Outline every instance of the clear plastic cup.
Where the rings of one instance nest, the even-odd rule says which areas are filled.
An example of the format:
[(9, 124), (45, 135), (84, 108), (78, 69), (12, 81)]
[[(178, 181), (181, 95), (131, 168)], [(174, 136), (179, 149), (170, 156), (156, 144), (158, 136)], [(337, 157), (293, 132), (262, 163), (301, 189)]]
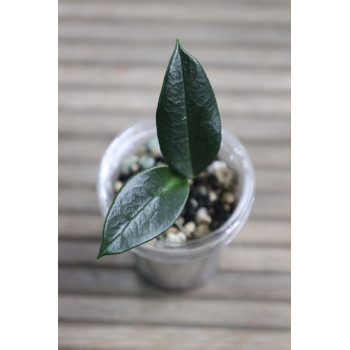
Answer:
[[(254, 170), (248, 154), (240, 142), (233, 134), (223, 130), (221, 147), (219, 153), (220, 159), (225, 161), (229, 167), (235, 170), (238, 175), (238, 200), (235, 210), (226, 222), (219, 228), (204, 237), (178, 244), (170, 244), (163, 240), (154, 240), (132, 249), (135, 258), (138, 271), (144, 278), (158, 286), (174, 289), (179, 288), (188, 288), (203, 283), (212, 278), (217, 269), (219, 255), (222, 248), (230, 243), (242, 229), (249, 217), (254, 199), (255, 183)], [(122, 160), (137, 153), (147, 141), (157, 136), (155, 118), (145, 120), (134, 125), (127, 129), (115, 138), (108, 147), (103, 156), (100, 166), (97, 187), (98, 199), (101, 211), (104, 218), (114, 197), (114, 183), (119, 175)]]

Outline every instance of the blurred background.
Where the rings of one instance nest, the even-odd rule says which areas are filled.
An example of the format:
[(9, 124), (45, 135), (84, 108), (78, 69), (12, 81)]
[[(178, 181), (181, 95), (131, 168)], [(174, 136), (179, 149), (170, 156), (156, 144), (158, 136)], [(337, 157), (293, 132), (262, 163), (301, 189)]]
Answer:
[[(176, 0), (59, 0), (59, 152), (58, 156), (59, 168), (59, 349), (215, 349), (290, 349), (290, 2), (286, 0)], [(184, 292), (169, 292), (154, 288), (140, 280), (133, 267), (133, 260), (129, 253), (96, 261), (103, 221), (99, 212), (95, 188), (99, 162), (105, 149), (117, 133), (148, 116), (154, 116), (165, 71), (177, 37), (183, 47), (200, 61), (207, 74), (215, 92), (224, 128), (236, 134), (248, 150), (256, 170), (256, 199), (250, 219), (238, 237), (222, 253), (219, 272), (216, 278), (205, 286)]]

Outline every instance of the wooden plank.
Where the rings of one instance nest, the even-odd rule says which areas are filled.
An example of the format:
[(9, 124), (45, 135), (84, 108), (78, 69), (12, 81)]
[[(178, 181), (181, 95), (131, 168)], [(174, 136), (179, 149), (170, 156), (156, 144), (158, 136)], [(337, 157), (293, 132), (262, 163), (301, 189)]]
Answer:
[[(90, 162), (95, 162), (99, 163), (104, 152), (112, 140), (97, 139), (83, 138), (59, 138), (58, 145), (59, 150), (58, 155), (59, 162), (77, 162), (81, 163)], [(290, 144), (281, 144), (276, 146), (275, 144), (249, 144), (243, 143), (250, 156), (255, 168), (286, 169), (290, 169), (290, 159), (291, 155), (290, 150)]]
[(290, 248), (272, 247), (261, 247), (239, 246), (235, 246), (234, 242), (222, 251), (220, 259), (220, 269), (226, 271), (238, 271), (280, 273), (289, 273), (291, 269), (291, 259)]
[(122, 325), (67, 323), (60, 323), (58, 327), (58, 343), (59, 349), (84, 350), (88, 349), (93, 350), (150, 350), (165, 349), (169, 350), (188, 349), (196, 350), (209, 349), (218, 349), (222, 350), (226, 349), (255, 350), (261, 349), (276, 350), (286, 350), (290, 349), (290, 335), (289, 331), (269, 331), (222, 329), (211, 328), (177, 327), (161, 327), (126, 325)]
[(110, 269), (82, 267), (60, 267), (58, 271), (59, 293), (69, 294), (129, 296), (138, 297), (146, 297), (169, 298), (176, 296), (183, 298), (227, 299), (246, 300), (290, 301), (290, 276), (287, 274), (251, 274), (247, 273), (223, 272), (219, 273), (210, 281), (204, 285), (196, 288), (183, 291), (174, 291), (157, 288), (146, 282), (138, 275), (136, 271), (129, 269)]
[[(106, 115), (90, 115), (80, 114), (60, 113), (58, 124), (59, 128), (59, 137), (92, 137), (104, 138), (110, 140), (118, 133), (127, 127), (125, 120), (131, 125), (141, 120), (133, 115), (128, 116)], [(283, 118), (278, 119), (248, 118), (238, 118), (234, 116), (230, 117), (226, 117), (222, 118), (222, 125), (224, 130), (234, 130), (236, 136), (243, 142), (263, 142), (290, 143), (290, 134), (291, 125), (290, 120)]]
[[(224, 6), (226, 3), (230, 3), (234, 2), (237, 3), (244, 2), (245, 4), (256, 5), (266, 4), (270, 5), (275, 4), (282, 6), (282, 5), (290, 7), (290, 0), (216, 0), (216, 4)], [(126, 0), (130, 3), (136, 3), (140, 5), (144, 3), (156, 3), (154, 4), (160, 3), (173, 2), (173, 0)], [(102, 1), (107, 3), (111, 2), (118, 3), (127, 1), (125, 0), (75, 0), (76, 3), (80, 3), (84, 4), (88, 2), (94, 3)], [(187, 3), (199, 4), (198, 3), (204, 4), (212, 2), (212, 0), (177, 0), (177, 4)], [(59, 0), (62, 2), (68, 2), (71, 0)]]
[(273, 221), (248, 220), (245, 226), (232, 244), (239, 244), (266, 245), (282, 245), (286, 246), (290, 245), (291, 241), (291, 225), (289, 221), (281, 222)]
[[(94, 163), (85, 163), (83, 164), (67, 163), (60, 164), (58, 172), (58, 180), (59, 188), (65, 188), (76, 187), (95, 189), (98, 175), (99, 164), (96, 162)], [(256, 171), (256, 191), (260, 193), (281, 194), (290, 194), (290, 170), (261, 169), (257, 168)]]
[[(61, 39), (59, 42), (59, 62), (63, 64), (81, 64), (85, 68), (91, 68), (85, 66), (99, 64), (109, 69), (117, 67), (130, 66), (162, 67), (164, 71), (173, 50), (174, 42), (173, 38), (169, 39), (168, 45), (149, 45), (127, 44), (121, 43), (112, 38), (107, 40), (103, 37), (91, 42), (91, 36), (85, 37), (84, 35), (70, 39)], [(187, 40), (182, 40), (183, 46), (194, 56), (198, 58), (206, 70), (211, 69), (236, 68), (248, 68), (258, 72), (263, 68), (276, 69), (283, 72), (290, 69), (290, 47), (276, 47), (252, 46), (242, 45), (238, 46), (230, 43), (225, 43), (221, 46), (213, 45), (216, 49), (209, 49), (210, 42), (204, 43), (200, 46)], [(83, 32), (94, 30), (92, 37), (96, 37), (96, 32), (89, 24)], [(116, 33), (113, 29), (112, 33)]]
[[(249, 220), (239, 235), (235, 239), (234, 244), (249, 245), (257, 245), (286, 246), (290, 245), (290, 222), (286, 221), (271, 221)], [(64, 239), (75, 239), (79, 240), (90, 239), (94, 239), (98, 241), (100, 238), (103, 225), (103, 220), (101, 214), (90, 214), (86, 215), (82, 214), (76, 214), (72, 215), (68, 214), (60, 214), (58, 217), (58, 230), (59, 238)]]
[[(238, 3), (243, 2), (247, 4), (255, 5), (266, 4), (284, 5), (290, 7), (290, 0), (217, 0), (216, 3), (223, 6), (227, 3), (231, 3), (233, 2)], [(140, 5), (144, 3), (153, 3), (155, 4), (160, 3), (173, 2), (173, 0), (127, 0), (128, 3), (136, 3)], [(88, 2), (95, 3), (104, 2), (108, 3), (109, 2), (119, 3), (127, 1), (125, 0), (73, 0), (77, 3), (81, 3), (84, 4)], [(187, 3), (191, 3), (195, 4), (212, 2), (212, 0), (177, 0), (177, 4)], [(59, 0), (62, 2), (68, 2), (71, 0)]]
[(58, 214), (58, 232), (59, 238), (66, 239), (64, 238), (87, 239), (100, 239), (103, 225), (103, 217), (99, 214), (73, 214), (75, 215), (67, 214)]
[[(118, 88), (135, 90), (138, 89), (147, 89), (156, 90), (159, 94), (170, 52), (167, 52), (162, 60), (157, 67), (149, 67), (141, 63), (134, 67), (129, 65), (119, 66), (115, 63), (113, 67), (100, 65), (92, 66), (74, 66), (60, 65), (59, 70), (59, 83), (63, 88), (100, 89), (112, 89), (116, 91)], [(242, 92), (246, 93), (251, 92), (275, 92), (279, 93), (283, 92), (289, 94), (290, 90), (290, 72), (287, 64), (284, 64), (285, 71), (268, 69), (261, 69), (257, 70), (238, 68), (210, 68), (205, 67), (206, 72), (216, 93), (228, 91), (237, 93)], [(137, 57), (141, 57), (142, 61), (147, 58), (148, 48), (146, 48), (144, 55), (140, 52)], [(205, 58), (211, 50), (207, 50), (197, 57)], [(129, 54), (129, 49), (123, 51), (118, 57)], [(272, 51), (270, 55), (280, 57), (276, 52)], [(237, 56), (236, 51), (232, 58), (230, 55), (230, 60)], [(258, 55), (257, 60), (262, 61)], [(250, 56), (249, 50), (246, 54)]]
[(138, 4), (126, 2), (106, 2), (102, 1), (94, 2), (86, 2), (82, 7), (81, 2), (71, 1), (60, 1), (58, 8), (58, 13), (61, 18), (107, 19), (116, 21), (125, 20), (137, 22), (138, 20), (161, 21), (164, 23), (178, 23), (187, 22), (196, 23), (201, 22), (218, 23), (269, 24), (280, 24), (285, 25), (290, 23), (290, 10), (284, 5), (280, 6), (277, 4), (259, 4), (253, 5), (242, 2), (238, 2), (227, 3), (223, 6), (219, 6), (215, 3), (209, 3), (204, 6), (198, 6), (197, 4), (187, 3), (181, 5), (173, 3), (150, 3), (142, 7)]
[(191, 326), (258, 329), (283, 330), (289, 330), (290, 324), (290, 304), (285, 302), (226, 300), (207, 300), (185, 299), (177, 297), (163, 299), (155, 298), (141, 298), (104, 296), (103, 298), (94, 296), (61, 295), (58, 299), (58, 315), (60, 320), (75, 322), (80, 321), (114, 323), (125, 325), (133, 324), (175, 326), (181, 325), (182, 327)]
[[(225, 271), (265, 273), (290, 273), (290, 247), (260, 247), (235, 245), (234, 242), (222, 250), (220, 261), (220, 270)], [(133, 255), (129, 252), (118, 255), (114, 255), (101, 259), (97, 260), (97, 256), (99, 245), (98, 241), (70, 241), (59, 240), (58, 249), (59, 263), (63, 266), (82, 266), (120, 268), (129, 268), (134, 267)]]
[[(159, 96), (159, 91), (141, 91), (137, 90), (131, 91), (120, 90), (116, 93), (112, 91), (103, 91), (99, 90), (93, 91), (61, 91), (59, 93), (59, 108), (83, 113), (82, 112), (88, 110), (113, 113), (130, 112), (144, 113), (144, 115), (154, 115)], [(221, 115), (230, 114), (248, 113), (249, 114), (264, 115), (268, 113), (285, 115), (290, 112), (290, 95), (270, 95), (262, 96), (259, 94), (253, 94), (237, 96), (232, 96), (232, 94), (215, 94)]]

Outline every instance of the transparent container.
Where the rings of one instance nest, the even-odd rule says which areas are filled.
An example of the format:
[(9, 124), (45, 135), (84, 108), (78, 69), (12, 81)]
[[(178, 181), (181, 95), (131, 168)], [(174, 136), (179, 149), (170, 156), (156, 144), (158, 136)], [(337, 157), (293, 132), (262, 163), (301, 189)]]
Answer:
[[(238, 176), (238, 200), (236, 208), (230, 217), (222, 226), (205, 237), (182, 243), (174, 244), (167, 243), (163, 240), (154, 240), (137, 247), (131, 250), (136, 260), (136, 265), (140, 274), (149, 281), (159, 286), (172, 289), (192, 287), (203, 283), (212, 278), (217, 269), (219, 256), (221, 249), (232, 241), (241, 230), (249, 217), (254, 199), (255, 182), (253, 166), (245, 149), (236, 137), (223, 129), (221, 147), (219, 153), (219, 157), (226, 162), (229, 167), (235, 170)], [(114, 183), (120, 172), (120, 164), (123, 159), (136, 153), (143, 147), (145, 142), (157, 136), (155, 119), (153, 118), (138, 123), (127, 129), (115, 138), (104, 153), (100, 166), (97, 187), (98, 199), (102, 215), (105, 217), (114, 197)]]

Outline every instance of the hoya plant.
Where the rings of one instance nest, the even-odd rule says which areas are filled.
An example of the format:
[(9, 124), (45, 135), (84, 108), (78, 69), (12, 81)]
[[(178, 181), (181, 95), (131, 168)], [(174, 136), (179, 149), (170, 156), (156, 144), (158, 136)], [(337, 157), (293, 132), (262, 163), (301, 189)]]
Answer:
[(160, 95), (156, 115), (157, 134), (161, 152), (167, 165), (157, 166), (139, 172), (126, 181), (115, 197), (105, 218), (100, 248), (97, 258), (107, 255), (122, 253), (153, 239), (168, 229), (177, 219), (185, 206), (189, 193), (189, 179), (195, 178), (211, 164), (218, 154), (221, 143), (221, 121), (214, 93), (205, 72), (197, 59), (185, 51), (177, 39), (175, 48), (168, 65)]

